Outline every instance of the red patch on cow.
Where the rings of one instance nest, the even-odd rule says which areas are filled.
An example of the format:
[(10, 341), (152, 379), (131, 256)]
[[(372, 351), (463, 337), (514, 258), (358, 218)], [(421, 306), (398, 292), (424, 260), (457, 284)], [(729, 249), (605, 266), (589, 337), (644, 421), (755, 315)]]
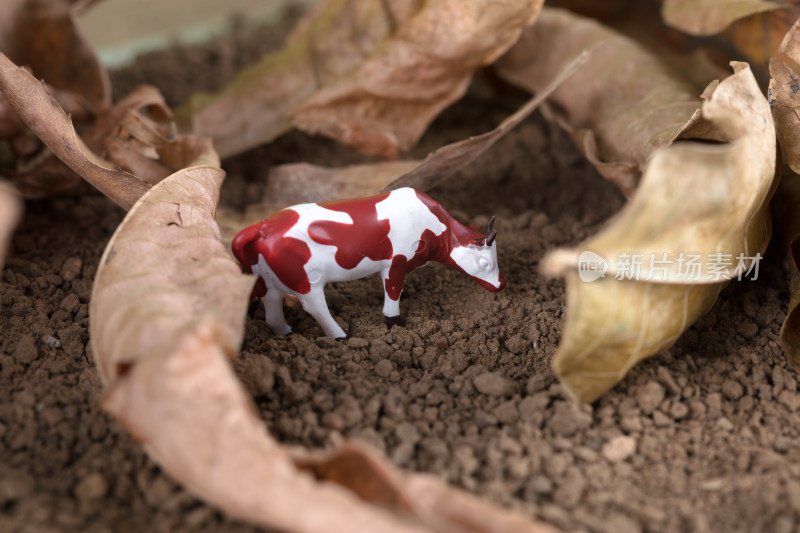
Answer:
[[(467, 227), (456, 220), (437, 202), (423, 193), (415, 191), (418, 198), (437, 218), (447, 228), (438, 236), (430, 230), (426, 229), (420, 239), (420, 243), (414, 255), (408, 260), (405, 256), (399, 255), (393, 259), (388, 276), (384, 281), (385, 289), (391, 299), (397, 301), (402, 293), (407, 275), (410, 271), (431, 261), (436, 261), (456, 270), (466, 273), (449, 256), (454, 247), (475, 244), (486, 236)], [(491, 286), (475, 277), (472, 277), (485, 286)]]
[(397, 255), (392, 261), (388, 276), (384, 281), (386, 292), (391, 299), (395, 301), (399, 299), (405, 284), (406, 275), (412, 270), (433, 260), (441, 262), (443, 253), (449, 258), (448, 236), (446, 231), (437, 237), (430, 229), (426, 229), (421, 236), (419, 245), (413, 256), (409, 259), (402, 255)]
[[(279, 212), (259, 223), (245, 228), (232, 241), (232, 252), (248, 272), (252, 273), (252, 266), (258, 263), (259, 254), (263, 256), (266, 262), (283, 284), (297, 293), (306, 294), (310, 291), (310, 284), (304, 266), (311, 257), (311, 251), (304, 241), (291, 237), (285, 237), (286, 232), (298, 222), (299, 214), (295, 211), (288, 209)], [(254, 296), (263, 297), (267, 291), (266, 285), (260, 276), (253, 291)]]
[(324, 220), (312, 222), (308, 228), (308, 234), (315, 242), (336, 247), (335, 260), (344, 269), (354, 269), (365, 257), (375, 261), (390, 259), (394, 250), (388, 236), (391, 224), (388, 219), (378, 220), (376, 204), (389, 196), (390, 192), (379, 196), (321, 203), (317, 204), (327, 209), (348, 214), (352, 218), (353, 223), (344, 223)]
[(439, 220), (443, 224), (448, 228), (445, 232), (451, 234), (455, 241), (448, 252), (447, 258), (452, 247), (459, 245), (465, 246), (469, 244), (475, 244), (479, 241), (486, 238), (486, 235), (465, 226), (459, 222), (446, 211), (443, 206), (425, 194), (415, 190), (415, 192), (418, 198)]

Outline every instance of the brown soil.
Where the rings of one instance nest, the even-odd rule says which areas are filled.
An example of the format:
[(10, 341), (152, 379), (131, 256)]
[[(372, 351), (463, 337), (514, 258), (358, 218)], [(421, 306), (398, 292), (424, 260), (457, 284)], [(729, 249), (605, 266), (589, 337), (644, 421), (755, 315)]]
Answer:
[[(712, 311), (686, 333), (674, 347), (635, 367), (620, 385), (591, 406), (570, 402), (548, 366), (558, 343), (564, 312), (564, 284), (538, 275), (538, 264), (546, 250), (579, 242), (622, 206), (624, 199), (585, 162), (564, 134), (538, 116), (525, 122), (471, 168), (430, 193), (462, 221), (482, 225), (490, 214), (496, 214), (501, 266), (509, 285), (503, 293), (490, 294), (464, 277), (437, 265), (413, 272), (402, 304), (408, 327), (387, 330), (382, 323), (380, 283), (374, 278), (328, 287), (328, 303), (351, 337), (346, 343), (323, 338), (316, 323), (295, 306), (286, 315), (297, 333), (278, 339), (269, 332), (260, 309), (252, 310), (237, 372), (253, 394), (270, 430), (284, 443), (331, 447), (345, 438), (359, 438), (382, 450), (404, 468), (433, 472), (473, 492), (570, 530), (606, 532), (764, 531), (789, 532), (800, 526), (800, 401), (795, 377), (776, 341), (788, 297), (782, 256), (773, 250), (763, 262), (759, 279), (730, 285)], [(29, 202), (21, 228), (15, 235), (0, 291), (0, 374), (5, 384), (0, 391), (0, 531), (117, 532), (160, 531), (240, 532), (258, 529), (225, 518), (177, 487), (97, 405), (102, 392), (87, 344), (87, 304), (99, 254), (124, 213), (97, 194)], [(140, 82), (155, 83), (176, 104), (198, 86), (216, 86), (280, 39), (240, 26), (231, 38), (200, 48), (180, 48), (150, 56), (113, 77), (118, 95)], [(268, 146), (226, 162), (229, 174), (222, 201), (239, 206), (261, 190), (269, 165), (296, 160), (339, 165), (364, 159), (329, 141), (293, 133)], [(466, 99), (444, 113), (413, 155), (421, 155), (444, 143), (492, 128), (521, 101), (513, 92), (493, 93), (494, 85), (481, 78)]]

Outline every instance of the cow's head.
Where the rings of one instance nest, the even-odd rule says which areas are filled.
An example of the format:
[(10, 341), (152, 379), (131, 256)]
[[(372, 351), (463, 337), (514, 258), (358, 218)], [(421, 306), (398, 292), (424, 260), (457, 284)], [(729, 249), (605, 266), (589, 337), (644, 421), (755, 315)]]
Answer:
[(462, 271), (474, 279), (488, 290), (494, 292), (501, 290), (505, 287), (505, 281), (499, 270), (497, 259), (497, 250), (495, 241), (496, 233), (492, 228), (495, 219), (493, 216), (488, 223), (483, 235), (453, 247), (450, 253), (450, 258), (458, 269)]

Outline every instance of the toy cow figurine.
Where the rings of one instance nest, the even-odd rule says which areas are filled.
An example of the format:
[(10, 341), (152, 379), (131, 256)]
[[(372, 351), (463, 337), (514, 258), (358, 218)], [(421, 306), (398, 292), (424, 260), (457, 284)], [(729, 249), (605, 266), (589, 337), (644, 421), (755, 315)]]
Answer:
[(319, 324), (329, 337), (343, 338), (347, 335), (331, 316), (325, 300), (324, 288), (327, 282), (355, 280), (380, 271), (385, 291), (384, 315), (387, 326), (402, 324), (399, 301), (407, 273), (433, 260), (466, 274), (492, 292), (504, 289), (505, 281), (498, 270), (493, 218), (488, 222), (485, 235), (472, 230), (459, 223), (439, 204), (426, 195), (410, 188), (401, 188), (378, 196), (320, 203), (299, 204), (282, 210), (263, 221), (242, 230), (232, 242), (233, 253), (247, 271), (259, 276), (253, 294), (263, 300), (268, 325), (276, 334), (288, 334), (292, 329), (284, 320), (281, 295), (296, 295), (303, 307)]

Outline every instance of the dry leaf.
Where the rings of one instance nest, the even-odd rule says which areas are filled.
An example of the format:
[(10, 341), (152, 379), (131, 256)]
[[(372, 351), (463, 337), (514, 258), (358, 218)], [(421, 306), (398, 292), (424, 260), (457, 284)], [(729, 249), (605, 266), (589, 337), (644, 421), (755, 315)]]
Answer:
[[(243, 302), (247, 301), (252, 281), (243, 275), (220, 242), (213, 215), (218, 199), (218, 190), (225, 173), (215, 164), (215, 156), (203, 156), (197, 162), (164, 180), (141, 198), (131, 210), (107, 246), (96, 276), (90, 312), (92, 319), (90, 332), (101, 372), (106, 380), (114, 380), (118, 374), (118, 370), (153, 352), (155, 346), (173, 346), (178, 338), (204, 318), (212, 318), (225, 325), (215, 334), (230, 355), (235, 354), (241, 340), (244, 316)], [(206, 152), (214, 153), (210, 143), (206, 142)], [(193, 290), (199, 283), (204, 290)]]
[(722, 33), (721, 37), (734, 46), (739, 54), (752, 64), (765, 69), (770, 59), (774, 57), (787, 31), (800, 15), (800, 8), (792, 7), (758, 14), (736, 21)]
[(91, 129), (83, 137), (86, 146), (94, 153), (111, 161), (120, 168), (143, 179), (152, 186), (174, 172), (186, 166), (189, 162), (182, 162), (180, 166), (174, 167), (161, 160), (159, 150), (170, 144), (183, 142), (184, 138), (177, 136), (172, 113), (159, 90), (152, 86), (144, 85), (139, 87), (109, 109), (99, 114), (96, 118)]
[[(582, 401), (592, 401), (617, 383), (635, 363), (669, 346), (699, 317), (711, 307), (725, 282), (713, 277), (717, 264), (722, 278), (733, 279), (753, 265), (749, 258), (740, 264), (737, 257), (750, 258), (764, 251), (770, 236), (768, 202), (775, 185), (775, 134), (769, 106), (746, 63), (733, 63), (735, 74), (721, 82), (702, 107), (703, 120), (713, 123), (728, 142), (721, 144), (681, 142), (657, 152), (650, 160), (637, 193), (607, 228), (572, 250), (560, 250), (545, 257), (544, 268), (548, 273), (566, 275), (568, 306), (561, 344), (553, 362), (554, 370), (568, 390)], [(590, 282), (581, 281), (577, 267), (581, 251), (593, 251), (609, 262), (606, 277)], [(633, 254), (641, 254), (640, 280), (622, 279), (633, 273)], [(700, 254), (698, 280), (687, 266), (691, 254)], [(659, 276), (648, 281), (647, 273)]]
[(0, 53), (0, 90), (18, 115), (32, 130), (63, 162), (123, 208), (128, 208), (145, 192), (149, 189), (149, 184), (133, 175), (115, 169), (114, 165), (98, 157), (90, 151), (76, 134), (69, 117), (47, 91), (44, 85), (23, 69), (19, 68), (4, 55)]
[(662, 11), (662, 16), (666, 24), (693, 35), (706, 36), (719, 33), (735, 21), (752, 15), (786, 7), (788, 3), (777, 1), (755, 0), (663, 0)]
[(335, 169), (302, 163), (283, 165), (271, 169), (262, 203), (249, 205), (243, 215), (230, 210), (222, 210), (218, 213), (217, 220), (221, 227), (224, 242), (229, 242), (241, 228), (257, 222), (285, 207), (299, 203), (325, 201), (371, 195), (381, 190), (386, 191), (402, 187), (411, 187), (423, 191), (429, 190), (446, 178), (471, 163), (489, 149), (501, 138), (531, 114), (554, 90), (587, 61), (590, 52), (584, 51), (557, 74), (550, 84), (492, 131), (441, 147), (427, 156), (424, 161), (387, 162), (357, 165)]
[(770, 70), (769, 97), (778, 140), (783, 150), (784, 160), (795, 173), (800, 173), (800, 96), (798, 92), (800, 88), (800, 21), (797, 21), (786, 34), (776, 57), (770, 60)]
[[(28, 130), (23, 121), (14, 110), (12, 105), (0, 91), (0, 142), (5, 146), (0, 146), (0, 165), (5, 168), (6, 177), (12, 180), (19, 193), (25, 198), (38, 198), (73, 187), (82, 181), (79, 175), (68, 169), (58, 158), (54, 156), (38, 138)], [(73, 94), (57, 90), (46, 84), (46, 89), (57, 103), (74, 122), (87, 122), (94, 116), (86, 108), (84, 99)], [(21, 94), (23, 99), (28, 96)]]
[(300, 24), (283, 50), (265, 57), (256, 65), (244, 71), (220, 94), (195, 96), (179, 113), (195, 134), (211, 137), (221, 156), (225, 157), (272, 140), (292, 126), (331, 137), (367, 153), (394, 159), (399, 151), (412, 147), (436, 115), (463, 95), (475, 69), (491, 63), (517, 40), (522, 28), (533, 21), (541, 8), (542, 0), (522, 0), (500, 3), (489, 0), (397, 0), (378, 2), (371, 0), (328, 0), (320, 3), (313, 13)]
[[(50, 94), (44, 85), (0, 53), (0, 90), (17, 115), (45, 144), (58, 158), (80, 177), (84, 178), (126, 210), (153, 185), (174, 172), (185, 167), (202, 153), (208, 157), (209, 152), (203, 140), (190, 136), (176, 135), (171, 113), (158, 89), (148, 86), (140, 87), (109, 109), (97, 115), (92, 128), (83, 139), (75, 131), (69, 117)], [(71, 185), (73, 174), (48, 152), (36, 157), (30, 170), (21, 162), (14, 176), (27, 195), (40, 196)], [(213, 158), (209, 164), (218, 164), (218, 156), (212, 150)]]
[[(32, 71), (35, 77), (45, 81), (51, 94), (76, 123), (87, 121), (107, 107), (110, 101), (110, 89), (107, 74), (91, 48), (79, 32), (73, 16), (88, 3), (71, 0), (4, 0), (0, 5), (0, 53), (4, 53), (14, 62)], [(8, 174), (24, 197), (38, 197), (72, 187), (81, 181), (77, 175), (66, 170), (64, 166), (49, 154), (39, 141), (29, 133), (4, 96), (0, 93), (0, 142), (9, 146), (1, 151), (13, 156), (13, 160), (0, 162), (5, 167), (16, 165), (18, 171)]]
[(112, 107), (98, 114), (94, 121), (91, 130), (85, 134), (84, 141), (89, 148), (99, 155), (103, 156), (104, 144), (117, 128), (124, 124), (127, 117), (131, 115), (144, 114), (152, 118), (159, 124), (167, 124), (159, 129), (158, 136), (166, 141), (175, 137), (175, 129), (172, 112), (167, 105), (162, 94), (155, 86), (143, 85), (135, 89)]
[(791, 298), (780, 335), (781, 347), (794, 366), (800, 368), (800, 218), (797, 207), (800, 202), (800, 147), (800, 93), (800, 20), (798, 20), (786, 34), (778, 52), (778, 57), (770, 60), (770, 74), (769, 95), (777, 138), (781, 146), (784, 160), (790, 169), (782, 178), (776, 199), (774, 216), (776, 227), (783, 237), (789, 253), (791, 268)]
[[(596, 2), (589, 0), (555, 0), (547, 6), (564, 8), (598, 20), (657, 52), (662, 60), (669, 61), (669, 50), (679, 55), (688, 53), (705, 56), (706, 67), (717, 70), (731, 59), (748, 61), (762, 88), (768, 80), (766, 71), (768, 59), (775, 54), (783, 36), (800, 13), (793, 0), (764, 1), (760, 0), (649, 0), (645, 1), (615, 0)], [(691, 74), (694, 67), (678, 64), (673, 66), (683, 75)], [(718, 34), (711, 37), (697, 37), (693, 27), (699, 30), (705, 27), (705, 35)], [(708, 23), (718, 23), (712, 32)], [(724, 71), (714, 76), (723, 77), (728, 74)], [(704, 78), (706, 83), (709, 78), (707, 71)]]
[(796, 368), (800, 368), (800, 218), (797, 207), (800, 203), (800, 175), (790, 172), (782, 176), (774, 204), (774, 217), (776, 228), (776, 232), (780, 232), (787, 249), (791, 266), (790, 299), (786, 315), (780, 333), (780, 344), (785, 354)]
[(594, 51), (583, 50), (552, 77), (547, 85), (517, 111), (506, 119), (492, 131), (441, 147), (427, 156), (425, 160), (411, 171), (401, 176), (383, 189), (391, 190), (403, 187), (410, 187), (424, 191), (429, 190), (454, 173), (472, 163), (512, 129), (524, 120), (547, 99), (589, 59)]
[(427, 526), (426, 531), (457, 532), (484, 532), (511, 533), (522, 532), (555, 533), (555, 529), (544, 524), (535, 524), (519, 515), (500, 510), (469, 494), (452, 489), (434, 475), (403, 472), (394, 467), (378, 454), (361, 446), (347, 443), (336, 450), (310, 453), (303, 451), (295, 451), (292, 456), (298, 466), (313, 473), (315, 477), (343, 485), (364, 500), (402, 515), (414, 516)]
[(0, 275), (2, 271), (6, 254), (12, 233), (18, 222), (22, 212), (22, 204), (16, 191), (6, 182), (0, 180)]
[(73, 0), (3, 0), (0, 4), (0, 52), (4, 53), (16, 64), (30, 68), (38, 79), (43, 79), (52, 87), (82, 97), (90, 109), (99, 111), (110, 105), (110, 87), (107, 74), (90, 46), (80, 33), (74, 20), (76, 11), (85, 6), (85, 2)]
[(595, 22), (562, 10), (544, 8), (536, 24), (525, 30), (520, 40), (497, 64), (499, 75), (530, 92), (538, 92), (581, 50), (593, 48), (592, 58), (554, 92), (549, 101), (553, 103), (550, 115), (567, 130), (587, 157), (603, 176), (615, 183), (628, 195), (636, 188), (643, 167), (654, 150), (672, 143), (699, 108), (700, 102), (698, 96), (710, 78), (698, 87), (695, 75), (686, 76), (635, 41)]
[[(157, 162), (156, 146), (140, 142), (140, 135), (146, 127), (157, 123), (150, 119), (171, 120), (171, 116), (159, 92), (153, 88), (141, 88), (109, 110), (110, 92), (106, 73), (89, 46), (76, 29), (73, 14), (91, 2), (70, 0), (10, 0), (0, 5), (0, 50), (9, 56), (0, 58), (0, 78), (0, 138), (8, 138), (16, 169), (6, 172), (25, 197), (39, 197), (72, 187), (81, 181), (79, 174), (87, 175), (87, 179), (126, 209), (149, 187), (148, 183), (116, 171), (119, 166), (126, 168), (154, 183), (173, 172)], [(67, 145), (57, 145), (53, 151), (76, 172), (70, 170), (34, 137), (24, 131), (24, 122), (30, 122), (36, 135), (48, 143), (60, 138), (59, 130), (72, 132)], [(85, 139), (88, 149), (75, 134), (69, 119), (76, 123), (97, 118)], [(20, 69), (14, 68), (14, 61), (33, 71), (34, 76), (47, 81), (44, 88)], [(140, 116), (143, 109), (147, 111), (148, 118)], [(112, 161), (106, 161), (102, 155), (109, 155)]]

